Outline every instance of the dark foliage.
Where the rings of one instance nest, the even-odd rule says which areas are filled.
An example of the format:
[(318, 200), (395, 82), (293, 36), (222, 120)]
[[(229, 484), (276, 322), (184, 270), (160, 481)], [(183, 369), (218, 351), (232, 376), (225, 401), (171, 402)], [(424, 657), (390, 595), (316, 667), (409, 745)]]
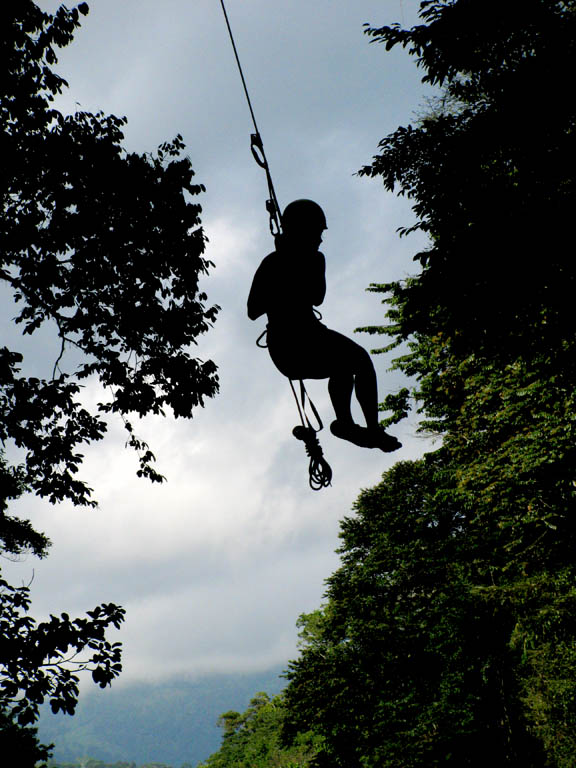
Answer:
[(39, 743), (37, 736), (37, 728), (23, 727), (16, 723), (10, 710), (0, 706), (0, 754), (5, 760), (8, 756), (12, 756), (13, 764), (19, 768), (45, 768), (46, 762), (51, 756), (53, 745), (45, 746)]
[[(57, 48), (68, 44), (88, 5), (69, 10), (63, 6), (52, 16), (43, 12), (30, 0), (4, 4), (0, 13), (0, 67), (3, 74), (0, 96), (0, 153), (3, 159), (0, 230), (0, 278), (10, 287), (20, 308), (15, 320), (28, 335), (47, 323), (56, 329), (62, 348), (48, 380), (23, 376), (21, 355), (4, 347), (0, 352), (0, 441), (12, 441), (26, 453), (23, 466), (12, 469), (32, 491), (55, 502), (67, 498), (78, 504), (92, 504), (89, 488), (76, 475), (82, 459), (79, 446), (103, 438), (107, 413), (162, 414), (168, 407), (176, 416), (191, 417), (193, 409), (218, 390), (214, 363), (193, 358), (187, 348), (215, 319), (217, 307), (206, 308), (197, 282), (211, 264), (203, 257), (205, 239), (199, 224), (200, 206), (189, 200), (204, 189), (194, 182), (190, 161), (180, 155), (184, 146), (180, 136), (162, 145), (155, 155), (128, 153), (121, 146), (124, 118), (81, 112), (65, 117), (52, 106), (53, 99), (67, 83), (53, 71)], [(129, 442), (140, 455), (139, 475), (162, 481), (152, 464), (154, 457), (148, 446), (138, 439), (127, 419)], [(92, 413), (81, 402), (81, 387), (88, 378), (97, 377), (110, 396)], [(72, 373), (65, 370), (65, 350), (71, 347), (81, 352), (84, 359)]]
[[(76, 476), (83, 458), (80, 447), (104, 437), (107, 414), (119, 414), (127, 428), (129, 444), (139, 453), (139, 474), (159, 483), (163, 478), (154, 468), (150, 448), (135, 435), (129, 415), (164, 414), (168, 409), (177, 417), (191, 417), (194, 409), (218, 391), (215, 363), (193, 357), (188, 348), (214, 322), (218, 307), (207, 307), (198, 282), (212, 264), (204, 258), (205, 237), (199, 223), (200, 206), (191, 200), (205, 188), (193, 182), (193, 173), (180, 136), (161, 145), (155, 154), (131, 154), (122, 148), (124, 118), (81, 112), (64, 117), (52, 102), (67, 84), (54, 70), (58, 49), (68, 44), (88, 7), (85, 2), (72, 9), (61, 6), (54, 15), (45, 13), (30, 0), (3, 3), (0, 12), (0, 155), (3, 161), (0, 182), (0, 279), (18, 306), (14, 320), (28, 336), (45, 326), (53, 329), (59, 346), (48, 378), (29, 377), (22, 354), (0, 343), (0, 447), (10, 449), (0, 454), (0, 553), (45, 555), (50, 542), (26, 521), (8, 514), (9, 502), (28, 491), (54, 502), (66, 499), (77, 505), (95, 505), (90, 488)], [(121, 625), (125, 610), (111, 603), (96, 607), (83, 618), (72, 619), (66, 614), (38, 623), (28, 613), (30, 599), (28, 587), (14, 587), (2, 580), (0, 587), (0, 742), (18, 749), (18, 765), (27, 766), (47, 758), (50, 750), (37, 743), (34, 730), (26, 727), (37, 719), (39, 706), (47, 699), (53, 711), (74, 714), (78, 696), (78, 671), (89, 670), (94, 682), (104, 688), (121, 672), (120, 644), (107, 641), (106, 630)], [(92, 412), (83, 402), (82, 391), (88, 382), (101, 384), (108, 393)], [(23, 462), (9, 462), (19, 448)]]
[(449, 499), (450, 480), (442, 451), (420, 461), (399, 463), (385, 475), (381, 484), (359, 496), (355, 516), (343, 520), (342, 566), (328, 581), (327, 602), (299, 659), (290, 665), (286, 700), (289, 738), (312, 725), (324, 739), (317, 764), (324, 766), (483, 766), (487, 764), (528, 766), (569, 765), (573, 755), (576, 717), (573, 701), (576, 650), (574, 646), (576, 594), (572, 569), (546, 570), (510, 580), (505, 567), (496, 568), (480, 556), (466, 513)]
[[(73, 715), (77, 703), (79, 679), (75, 671), (90, 670), (93, 681), (104, 689), (121, 671), (121, 644), (108, 642), (104, 634), (109, 626), (119, 628), (124, 619), (124, 609), (112, 604), (104, 604), (87, 612), (88, 618), (71, 619), (65, 612), (59, 617), (51, 616), (48, 621), (38, 623), (27, 614), (30, 603), (29, 587), (14, 587), (0, 579), (0, 704), (11, 707), (11, 711), (20, 725), (27, 725), (38, 719), (40, 705), (48, 698), (53, 712), (61, 711)], [(91, 654), (88, 658), (78, 658), (84, 652)]]
[(573, 310), (576, 264), (570, 238), (571, 212), (576, 208), (575, 157), (576, 98), (562, 75), (576, 66), (576, 3), (547, 0), (499, 3), (493, 0), (427, 0), (421, 3), (422, 24), (406, 31), (397, 26), (366, 30), (388, 48), (403, 44), (417, 59), (426, 79), (443, 90), (419, 124), (400, 128), (380, 144), (381, 152), (361, 174), (381, 177), (386, 187), (412, 199), (418, 227), (430, 235), (430, 248), (414, 257), (420, 271), (409, 280), (371, 287), (388, 295), (388, 324), (363, 330), (391, 337), (386, 350), (404, 348), (394, 366), (411, 376), (416, 385), (387, 398), (383, 407), (394, 410), (389, 422), (405, 419), (413, 399), (418, 403), (421, 431), (436, 435), (443, 445), (420, 461), (396, 465), (376, 488), (361, 494), (354, 516), (342, 524), (342, 566), (329, 581), (328, 602), (300, 658), (291, 665), (286, 695), (289, 735), (313, 725), (324, 739), (319, 765), (368, 768), (454, 765), (572, 766), (576, 750), (575, 501), (576, 475), (575, 390), (576, 316)]

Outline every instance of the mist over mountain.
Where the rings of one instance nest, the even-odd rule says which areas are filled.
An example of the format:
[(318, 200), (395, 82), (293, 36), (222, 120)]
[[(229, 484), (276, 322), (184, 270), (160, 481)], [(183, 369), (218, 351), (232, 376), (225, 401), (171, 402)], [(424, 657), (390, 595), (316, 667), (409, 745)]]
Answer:
[(197, 764), (219, 748), (221, 733), (216, 724), (219, 715), (228, 710), (244, 711), (255, 693), (262, 690), (272, 695), (280, 692), (286, 682), (278, 676), (283, 672), (281, 667), (264, 672), (230, 675), (214, 675), (191, 680), (174, 680), (162, 683), (136, 683), (101, 691), (87, 692), (82, 696), (75, 716), (54, 715), (45, 707), (39, 723), (39, 736), (42, 742), (55, 744), (53, 757), (54, 761), (71, 762), (86, 757), (112, 762), (123, 760), (139, 763), (158, 762), (179, 768), (183, 763)]

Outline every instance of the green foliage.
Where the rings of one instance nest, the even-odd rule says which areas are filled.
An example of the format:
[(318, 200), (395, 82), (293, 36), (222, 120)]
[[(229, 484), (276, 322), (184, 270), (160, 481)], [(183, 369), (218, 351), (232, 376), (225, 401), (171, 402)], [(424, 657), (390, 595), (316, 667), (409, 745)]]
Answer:
[[(78, 762), (72, 763), (50, 762), (47, 768), (173, 768), (163, 763), (154, 762), (138, 765), (134, 762), (118, 761), (113, 763), (109, 763), (99, 760), (90, 758), (86, 758)], [(184, 764), (180, 768), (194, 768), (189, 764)]]
[(282, 696), (271, 698), (265, 693), (261, 692), (252, 699), (245, 713), (230, 711), (221, 715), (217, 723), (223, 729), (223, 739), (221, 749), (209, 757), (199, 768), (304, 768), (310, 764), (317, 750), (319, 739), (307, 730), (297, 734), (290, 744), (281, 744), (281, 730), (285, 715)]
[(576, 268), (571, 241), (571, 212), (576, 208), (576, 104), (559, 73), (576, 69), (576, 3), (545, 0), (501, 3), (494, 0), (425, 0), (420, 4), (423, 23), (408, 31), (395, 26), (366, 31), (389, 49), (400, 43), (416, 56), (425, 80), (444, 89), (431, 112), (415, 126), (402, 127), (380, 143), (381, 152), (361, 174), (381, 177), (386, 187), (412, 199), (418, 227), (430, 236), (430, 248), (414, 257), (421, 270), (409, 279), (371, 288), (386, 294), (388, 324), (363, 329), (390, 339), (382, 351), (404, 350), (393, 364), (416, 383), (385, 400), (392, 424), (406, 417), (411, 398), (417, 403), (421, 431), (440, 437), (442, 446), (419, 461), (397, 464), (376, 488), (364, 492), (342, 528), (342, 567), (328, 580), (327, 605), (310, 625), (301, 657), (290, 665), (284, 729), (288, 739), (313, 724), (323, 741), (316, 763), (329, 768), (511, 765), (572, 767), (576, 750), (576, 524), (576, 434), (575, 430), (576, 318), (573, 308)]
[(356, 516), (345, 519), (342, 526), (342, 566), (328, 581), (327, 604), (321, 616), (315, 615), (313, 629), (299, 659), (290, 665), (286, 695), (289, 737), (313, 722), (324, 740), (319, 762), (321, 766), (484, 766), (490, 759), (497, 764), (542, 766), (550, 741), (562, 746), (565, 762), (550, 763), (569, 766), (573, 754), (576, 713), (574, 702), (576, 588), (571, 567), (513, 577), (504, 566), (496, 568), (481, 550), (464, 509), (450, 498), (450, 488), (457, 480), (448, 474), (443, 450), (419, 460), (397, 464), (376, 487), (363, 493), (355, 506)]
[[(76, 475), (83, 457), (78, 447), (104, 437), (107, 413), (119, 413), (124, 419), (130, 445), (139, 453), (139, 475), (161, 482), (150, 448), (135, 435), (127, 414), (162, 414), (169, 408), (176, 416), (191, 417), (194, 408), (216, 393), (218, 385), (215, 363), (192, 357), (187, 348), (214, 322), (218, 307), (205, 307), (206, 295), (198, 290), (198, 281), (211, 265), (203, 256), (205, 239), (199, 220), (200, 206), (189, 200), (205, 189), (194, 181), (189, 159), (182, 157), (182, 137), (163, 143), (155, 155), (128, 153), (121, 146), (124, 118), (81, 112), (65, 117), (51, 104), (67, 83), (51, 69), (57, 61), (56, 48), (67, 45), (87, 8), (84, 2), (72, 11), (63, 6), (53, 16), (43, 12), (30, 0), (4, 4), (0, 29), (0, 67), (3, 74), (0, 95), (0, 154), (3, 159), (0, 228), (0, 278), (11, 290), (20, 308), (14, 320), (27, 335), (48, 324), (56, 330), (60, 348), (50, 379), (39, 379), (22, 374), (22, 354), (0, 346), (0, 442), (12, 442), (25, 452), (24, 464), (11, 470), (28, 489), (53, 502), (68, 498), (76, 504), (92, 504), (91, 491)], [(95, 376), (110, 395), (91, 412), (80, 400), (83, 382)], [(64, 356), (68, 347), (82, 353), (82, 361), (74, 371), (64, 370)]]

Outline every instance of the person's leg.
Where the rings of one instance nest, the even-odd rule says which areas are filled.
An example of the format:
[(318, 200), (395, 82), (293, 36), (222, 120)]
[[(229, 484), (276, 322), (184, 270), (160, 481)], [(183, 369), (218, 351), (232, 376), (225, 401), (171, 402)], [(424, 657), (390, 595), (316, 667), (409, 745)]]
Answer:
[(326, 335), (329, 352), (330, 365), (329, 392), (337, 420), (343, 423), (353, 423), (351, 411), (351, 398), (353, 391), (361, 408), (367, 428), (375, 428), (378, 424), (378, 401), (376, 373), (369, 354), (362, 347), (343, 335), (330, 330)]
[[(379, 426), (378, 409), (377, 376), (370, 355), (362, 347), (346, 337), (335, 332), (330, 332), (331, 358), (336, 368), (329, 380), (329, 392), (337, 419), (331, 424), (331, 430), (334, 435), (360, 446), (380, 449), (386, 452), (393, 451), (401, 447), (399, 441)], [(351, 413), (351, 400), (352, 390), (355, 394), (366, 422), (366, 428), (362, 428), (354, 423)]]
[[(334, 435), (362, 446), (380, 448), (388, 452), (401, 446), (399, 442), (378, 426), (378, 401), (376, 373), (369, 354), (359, 345), (344, 335), (319, 324), (303, 337), (286, 336), (282, 338), (270, 333), (268, 337), (268, 348), (274, 363), (283, 374), (292, 379), (319, 379), (328, 378), (328, 388), (336, 419), (330, 427)], [(366, 422), (366, 429), (354, 423), (351, 411), (351, 398), (354, 391)]]
[(351, 411), (351, 399), (354, 388), (354, 375), (350, 372), (345, 372), (330, 376), (328, 383), (328, 391), (337, 420), (343, 424), (352, 424), (353, 422)]
[(368, 353), (363, 348), (359, 347), (356, 353), (357, 358), (355, 367), (354, 386), (355, 394), (362, 411), (366, 424), (367, 428), (372, 429), (378, 427), (378, 403), (377, 380), (375, 369)]

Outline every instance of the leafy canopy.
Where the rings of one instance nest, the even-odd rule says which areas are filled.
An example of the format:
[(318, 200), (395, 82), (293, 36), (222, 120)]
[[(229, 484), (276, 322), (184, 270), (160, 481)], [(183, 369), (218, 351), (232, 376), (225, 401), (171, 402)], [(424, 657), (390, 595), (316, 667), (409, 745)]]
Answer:
[[(139, 474), (160, 482), (149, 447), (137, 438), (127, 415), (163, 414), (168, 408), (175, 416), (190, 417), (194, 408), (216, 393), (218, 386), (215, 363), (194, 358), (188, 347), (214, 322), (218, 307), (206, 305), (206, 296), (199, 288), (199, 280), (211, 264), (204, 256), (205, 237), (200, 226), (200, 206), (191, 200), (205, 189), (194, 181), (189, 159), (181, 155), (184, 145), (180, 136), (163, 144), (155, 154), (128, 152), (122, 148), (124, 118), (81, 112), (65, 116), (53, 107), (54, 99), (67, 84), (52, 68), (57, 61), (57, 49), (69, 43), (87, 4), (71, 10), (62, 5), (53, 16), (43, 12), (30, 0), (3, 5), (0, 35), (0, 65), (3, 75), (0, 90), (0, 152), (3, 159), (0, 226), (0, 280), (9, 288), (19, 308), (14, 320), (29, 336), (45, 325), (53, 328), (61, 345), (48, 378), (25, 376), (22, 354), (0, 346), (0, 442), (15, 445), (25, 453), (24, 462), (9, 471), (29, 489), (53, 502), (68, 498), (76, 504), (93, 504), (88, 486), (76, 477), (82, 458), (79, 447), (105, 436), (105, 415), (118, 412), (125, 421), (129, 442), (140, 454)], [(97, 379), (109, 395), (91, 411), (82, 401), (82, 386)], [(68, 367), (66, 353), (76, 350)]]
[(407, 31), (398, 25), (367, 29), (368, 36), (390, 48), (401, 44), (415, 57), (427, 81), (441, 88), (440, 96), (417, 125), (401, 127), (381, 142), (379, 155), (362, 172), (412, 200), (418, 227), (429, 235), (429, 247), (414, 257), (419, 271), (407, 280), (371, 287), (387, 296), (387, 324), (363, 329), (390, 339), (382, 351), (403, 350), (393, 365), (411, 377), (414, 385), (388, 397), (382, 407), (393, 411), (388, 424), (404, 419), (415, 400), (422, 432), (436, 434), (442, 445), (419, 461), (396, 464), (379, 485), (360, 496), (354, 514), (342, 524), (342, 566), (328, 581), (326, 606), (310, 626), (307, 645), (288, 671), (286, 734), (289, 739), (312, 724), (323, 740), (316, 764), (330, 768), (506, 765), (571, 767), (576, 749), (576, 627), (575, 622), (576, 468), (576, 317), (573, 308), (576, 268), (571, 240), (571, 215), (576, 206), (576, 102), (562, 74), (576, 69), (576, 3), (572, 0), (426, 0), (420, 4), (422, 23)]
[(282, 744), (282, 726), (285, 716), (285, 709), (282, 696), (270, 697), (263, 691), (254, 696), (245, 712), (230, 711), (222, 714), (217, 722), (223, 731), (222, 745), (218, 752), (211, 755), (199, 768), (268, 768), (272, 765), (276, 768), (305, 768), (311, 764), (317, 750), (318, 738), (310, 732), (298, 734), (291, 744)]
[[(77, 505), (95, 505), (90, 489), (77, 475), (82, 459), (81, 446), (104, 438), (108, 414), (119, 414), (128, 432), (128, 443), (139, 453), (139, 475), (161, 482), (150, 448), (135, 435), (129, 414), (172, 414), (187, 418), (219, 389), (215, 363), (196, 358), (189, 349), (214, 321), (219, 307), (209, 306), (198, 282), (212, 264), (204, 257), (205, 237), (200, 224), (200, 206), (194, 200), (205, 188), (196, 182), (180, 136), (162, 144), (154, 154), (127, 152), (122, 146), (125, 118), (83, 111), (64, 116), (53, 103), (68, 83), (54, 71), (58, 49), (69, 44), (88, 6), (83, 2), (73, 9), (62, 6), (53, 14), (43, 12), (32, 0), (1, 4), (0, 15), (0, 153), (3, 161), (0, 179), (0, 278), (4, 295), (13, 297), (16, 307), (15, 323), (31, 337), (41, 329), (52, 331), (57, 345), (47, 377), (30, 376), (22, 353), (0, 342), (0, 554), (19, 555), (27, 550), (44, 557), (50, 542), (27, 521), (8, 514), (9, 503), (28, 490), (53, 502), (66, 499)], [(39, 705), (47, 698), (53, 710), (73, 714), (78, 696), (78, 671), (89, 670), (95, 683), (104, 688), (121, 672), (121, 646), (106, 639), (106, 631), (123, 623), (124, 609), (112, 604), (99, 605), (82, 618), (71, 619), (66, 613), (38, 623), (29, 614), (29, 587), (14, 587), (0, 579), (0, 740), (3, 754), (16, 750), (23, 767), (47, 759), (50, 749), (39, 744), (29, 724), (37, 719)], [(94, 409), (86, 406), (83, 388), (96, 382), (109, 393)]]
[[(119, 628), (124, 619), (125, 611), (114, 604), (105, 604), (87, 612), (88, 618), (71, 619), (65, 612), (60, 617), (50, 616), (49, 620), (38, 624), (27, 614), (30, 603), (29, 587), (15, 588), (0, 579), (0, 627), (3, 640), (0, 655), (0, 705), (9, 706), (19, 725), (27, 725), (36, 721), (39, 715), (39, 706), (48, 697), (53, 712), (74, 713), (79, 692), (77, 671), (90, 670), (93, 681), (104, 689), (121, 671), (121, 643), (109, 643), (104, 634), (109, 626)], [(88, 658), (78, 658), (84, 652), (91, 654)]]
[(504, 568), (496, 568), (471, 534), (472, 525), (462, 506), (450, 498), (446, 456), (437, 451), (416, 462), (401, 462), (385, 474), (380, 484), (360, 494), (352, 515), (342, 522), (341, 566), (328, 580), (325, 607), (311, 616), (312, 625), (299, 658), (289, 664), (284, 735), (288, 741), (311, 726), (321, 739), (317, 766), (385, 768), (431, 766), (519, 765), (536, 768), (545, 764), (569, 766), (573, 758), (576, 715), (574, 704), (576, 586), (573, 568), (539, 569), (511, 579)]
[[(371, 37), (389, 47), (400, 43), (416, 55), (428, 81), (443, 86), (447, 110), (437, 109), (416, 127), (401, 128), (381, 142), (381, 153), (361, 173), (382, 178), (385, 186), (413, 199), (419, 227), (430, 233), (430, 248), (414, 257), (422, 269), (413, 278), (372, 288), (387, 294), (389, 324), (365, 329), (391, 338), (388, 350), (404, 345), (408, 351), (393, 364), (418, 382), (412, 393), (422, 413), (421, 429), (442, 436), (444, 446), (457, 467), (459, 480), (455, 492), (486, 535), (492, 531), (517, 554), (557, 529), (552, 558), (573, 541), (573, 470), (575, 459), (574, 383), (576, 376), (576, 317), (572, 307), (576, 270), (570, 233), (570, 213), (576, 201), (576, 171), (573, 148), (576, 123), (576, 103), (561, 88), (558, 72), (573, 70), (576, 59), (576, 3), (545, 0), (506, 3), (448, 0), (421, 3), (421, 15), (428, 23), (407, 31), (394, 27), (367, 30)], [(410, 394), (407, 389), (387, 399), (395, 422), (407, 414)], [(536, 95), (545, 102), (534, 109)]]

